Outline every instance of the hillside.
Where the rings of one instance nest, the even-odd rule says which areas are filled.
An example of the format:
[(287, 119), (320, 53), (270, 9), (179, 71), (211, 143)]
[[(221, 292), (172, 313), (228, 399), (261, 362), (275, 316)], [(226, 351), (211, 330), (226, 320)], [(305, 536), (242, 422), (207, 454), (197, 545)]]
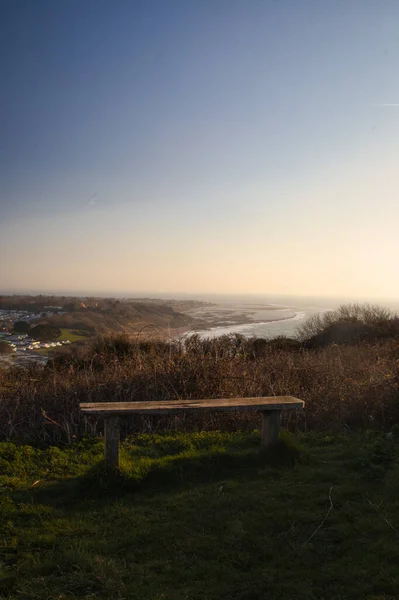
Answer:
[(154, 336), (173, 330), (202, 324), (200, 321), (183, 313), (201, 303), (193, 302), (167, 301), (152, 299), (123, 299), (92, 297), (83, 297), (15, 295), (11, 296), (0, 296), (0, 310), (5, 311), (2, 316), (6, 326), (11, 327), (15, 318), (13, 311), (18, 313), (18, 320), (26, 319), (35, 324), (48, 324), (61, 329), (75, 330), (91, 335), (104, 335), (124, 333), (131, 334), (147, 328), (147, 335)]
[(82, 308), (65, 313), (45, 318), (40, 322), (45, 322), (57, 327), (81, 330), (94, 334), (129, 333), (139, 332), (143, 327), (151, 327), (160, 330), (174, 329), (189, 326), (193, 323), (193, 319), (175, 310), (166, 304), (144, 303), (127, 303), (119, 302), (110, 307)]

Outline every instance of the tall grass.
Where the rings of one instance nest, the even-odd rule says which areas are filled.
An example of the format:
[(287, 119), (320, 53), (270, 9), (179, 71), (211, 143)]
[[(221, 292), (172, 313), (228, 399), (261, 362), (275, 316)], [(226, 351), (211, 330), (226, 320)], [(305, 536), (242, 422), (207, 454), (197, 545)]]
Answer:
[[(213, 340), (203, 340), (194, 335), (186, 343), (132, 342), (124, 338), (104, 339), (73, 357), (59, 357), (45, 368), (15, 369), (0, 372), (0, 441), (20, 440), (45, 444), (63, 441), (69, 443), (85, 434), (102, 433), (103, 422), (80, 415), (79, 402), (130, 401), (292, 395), (305, 400), (307, 409), (302, 413), (284, 415), (284, 424), (288, 429), (305, 431), (312, 430), (389, 427), (399, 420), (399, 342), (395, 339), (357, 345), (330, 346), (316, 350), (307, 350), (296, 346), (290, 348), (282, 341), (262, 344), (257, 340), (246, 340), (241, 336), (226, 336)], [(243, 413), (219, 415), (168, 417), (136, 417), (125, 422), (125, 433), (136, 431), (152, 432), (163, 429), (181, 429), (186, 430), (252, 428), (257, 425), (257, 415)]]

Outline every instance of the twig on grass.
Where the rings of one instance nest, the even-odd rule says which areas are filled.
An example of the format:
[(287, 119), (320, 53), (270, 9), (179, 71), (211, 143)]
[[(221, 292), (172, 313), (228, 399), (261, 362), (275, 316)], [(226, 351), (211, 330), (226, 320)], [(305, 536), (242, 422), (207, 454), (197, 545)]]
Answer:
[(385, 522), (389, 525), (390, 528), (398, 534), (399, 532), (389, 521), (387, 518), (384, 518)]
[(331, 495), (332, 493), (333, 488), (331, 485), (329, 492), (329, 496), (330, 506), (325, 516), (321, 522), (309, 538), (304, 542), (304, 546), (309, 543), (312, 539), (325, 523), (333, 508), (333, 504)]
[(366, 495), (365, 497), (366, 499), (369, 504), (375, 508), (377, 508), (377, 509), (383, 504), (383, 500), (380, 501), (378, 505), (370, 501), (370, 500)]
[[(395, 533), (399, 534), (399, 532), (397, 528), (393, 526), (391, 522), (385, 517), (384, 516), (384, 520), (388, 525)], [(380, 501), (378, 505), (371, 502), (366, 495), (366, 500), (368, 501), (370, 505), (377, 509), (379, 509), (382, 504), (383, 504), (383, 500)]]

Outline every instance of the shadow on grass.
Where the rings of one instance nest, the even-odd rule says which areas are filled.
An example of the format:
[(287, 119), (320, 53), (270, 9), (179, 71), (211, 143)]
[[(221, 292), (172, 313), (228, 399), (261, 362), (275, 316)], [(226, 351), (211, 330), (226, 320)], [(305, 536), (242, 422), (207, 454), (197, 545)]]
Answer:
[(243, 479), (250, 479), (262, 472), (266, 476), (278, 478), (282, 471), (308, 459), (308, 455), (295, 436), (283, 432), (280, 441), (273, 447), (263, 450), (259, 449), (259, 440), (255, 440), (251, 447), (228, 448), (221, 446), (214, 446), (207, 449), (190, 449), (184, 452), (154, 458), (138, 455), (137, 449), (124, 448), (121, 455), (121, 468), (115, 472), (107, 472), (102, 461), (89, 468), (84, 475), (62, 479), (28, 491), (13, 494), (14, 498), (26, 501), (27, 495), (33, 503), (50, 504), (71, 510), (82, 502), (111, 499), (126, 494), (177, 487), (184, 485), (209, 483), (232, 477)]

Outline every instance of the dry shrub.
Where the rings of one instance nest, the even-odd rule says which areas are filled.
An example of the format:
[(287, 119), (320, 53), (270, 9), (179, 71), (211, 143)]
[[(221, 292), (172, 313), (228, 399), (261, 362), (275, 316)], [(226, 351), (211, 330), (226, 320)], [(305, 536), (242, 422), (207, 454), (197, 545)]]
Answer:
[[(328, 343), (328, 333), (338, 326), (347, 326), (352, 325), (352, 330), (356, 335), (356, 330), (361, 334), (365, 334), (376, 339), (388, 336), (393, 336), (398, 333), (398, 317), (395, 312), (378, 305), (360, 304), (343, 304), (335, 310), (328, 311), (324, 313), (318, 313), (309, 318), (299, 327), (298, 334), (298, 339), (304, 342), (308, 342), (315, 338), (319, 338), (319, 342), (324, 341)], [(323, 344), (319, 343), (319, 347)]]
[[(78, 402), (131, 401), (292, 395), (307, 401), (304, 413), (288, 413), (283, 416), (286, 427), (300, 430), (389, 427), (399, 420), (399, 342), (391, 340), (357, 346), (332, 346), (317, 350), (306, 350), (270, 344), (256, 344), (239, 336), (227, 336), (214, 340), (202, 340), (194, 336), (184, 343), (135, 342), (126, 347), (126, 339), (112, 344), (110, 340), (76, 356), (56, 360), (45, 368), (11, 369), (0, 372), (0, 440), (19, 440), (51, 443), (63, 440), (69, 442), (83, 434), (94, 434), (102, 430), (102, 422), (84, 417), (79, 411)], [(137, 417), (125, 420), (126, 431), (140, 430), (151, 431), (162, 428), (181, 428), (190, 429), (221, 427), (254, 427), (257, 423), (256, 414), (228, 413), (219, 415), (166, 417)]]

